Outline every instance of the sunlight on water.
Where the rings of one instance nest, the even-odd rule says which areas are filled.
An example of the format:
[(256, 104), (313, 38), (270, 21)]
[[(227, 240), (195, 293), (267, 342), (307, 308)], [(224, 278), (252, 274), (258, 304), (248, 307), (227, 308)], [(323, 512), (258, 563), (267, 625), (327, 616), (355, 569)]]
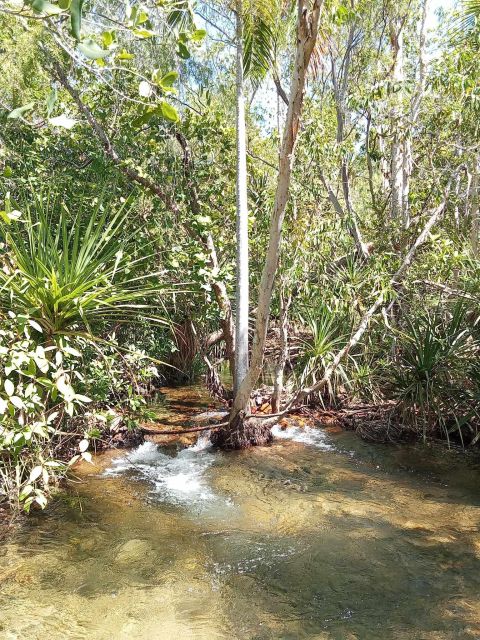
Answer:
[[(34, 514), (20, 531), (0, 548), (0, 639), (13, 640), (478, 640), (480, 636), (480, 461), (470, 456), (431, 447), (369, 445), (348, 433), (333, 433), (294, 424), (276, 431), (272, 446), (227, 454), (211, 449), (206, 434), (193, 447), (177, 450), (147, 442), (131, 452), (110, 452), (97, 457), (95, 470), (83, 469), (81, 476), (47, 513)], [(172, 419), (182, 423), (181, 389), (176, 389)], [(193, 412), (196, 399), (191, 389), (184, 393)]]

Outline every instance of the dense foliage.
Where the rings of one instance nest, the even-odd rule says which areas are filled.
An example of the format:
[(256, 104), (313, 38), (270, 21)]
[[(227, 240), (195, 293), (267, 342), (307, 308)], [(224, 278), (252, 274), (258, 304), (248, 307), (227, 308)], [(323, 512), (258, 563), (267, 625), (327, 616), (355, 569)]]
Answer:
[[(0, 331), (0, 461), (5, 497), (44, 507), (49, 484), (64, 471), (70, 454), (85, 456), (92, 440), (119, 415), (132, 424), (154, 380), (190, 380), (234, 357), (228, 335), (235, 294), (236, 115), (235, 16), (231, 3), (216, 0), (147, 2), (0, 2), (0, 47), (2, 51), (0, 161), (1, 179)], [(480, 442), (480, 198), (478, 5), (468, 2), (436, 17), (426, 1), (330, 0), (322, 3), (319, 32), (309, 68), (282, 231), (283, 237), (269, 316), (274, 349), (266, 354), (282, 409), (303, 389), (302, 401), (337, 407), (355, 404), (384, 406), (386, 428), (394, 420), (409, 437), (443, 437), (468, 447)], [(261, 294), (261, 274), (271, 237), (270, 220), (277, 203), (282, 129), (289, 116), (289, 94), (296, 47), (296, 3), (244, 1), (244, 59), (246, 108), (251, 329)], [(64, 450), (61, 433), (75, 434)]]

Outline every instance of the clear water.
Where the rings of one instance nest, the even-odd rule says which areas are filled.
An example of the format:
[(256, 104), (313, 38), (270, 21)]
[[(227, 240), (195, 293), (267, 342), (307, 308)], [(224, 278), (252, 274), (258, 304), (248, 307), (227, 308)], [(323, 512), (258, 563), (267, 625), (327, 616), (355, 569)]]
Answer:
[[(480, 461), (472, 456), (430, 447), (366, 445), (352, 434), (320, 431), (292, 424), (287, 430), (277, 429), (274, 445), (249, 451), (225, 454), (211, 450), (205, 437), (189, 449), (178, 450), (148, 442), (132, 452), (119, 451), (98, 456), (93, 468), (79, 470), (79, 478), (48, 513), (35, 515), (16, 535), (2, 545), (0, 556), (0, 638), (11, 640), (109, 639), (148, 640), (219, 639), (240, 640), (375, 640), (404, 639), (435, 640), (480, 639)], [(193, 409), (204, 410), (205, 401), (191, 390), (172, 392), (161, 416), (170, 423), (180, 424)]]

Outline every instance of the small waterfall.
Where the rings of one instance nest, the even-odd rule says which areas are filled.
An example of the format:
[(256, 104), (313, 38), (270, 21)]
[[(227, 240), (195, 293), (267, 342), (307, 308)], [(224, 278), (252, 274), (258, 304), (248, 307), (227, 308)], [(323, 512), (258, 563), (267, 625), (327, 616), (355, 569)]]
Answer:
[(280, 425), (275, 425), (272, 429), (272, 433), (275, 438), (282, 439), (288, 439), (293, 441), (310, 445), (323, 450), (333, 450), (334, 448), (333, 444), (328, 441), (328, 436), (320, 429), (307, 426), (301, 426), (293, 424), (283, 429)]
[(105, 475), (116, 476), (127, 473), (132, 477), (150, 482), (153, 486), (151, 493), (152, 497), (166, 503), (198, 506), (219, 499), (208, 485), (205, 475), (208, 468), (214, 463), (217, 456), (211, 449), (208, 431), (201, 435), (195, 444), (179, 451), (176, 455), (170, 456), (163, 452), (160, 446), (152, 442), (145, 442), (132, 452), (113, 461), (111, 467), (105, 471)]

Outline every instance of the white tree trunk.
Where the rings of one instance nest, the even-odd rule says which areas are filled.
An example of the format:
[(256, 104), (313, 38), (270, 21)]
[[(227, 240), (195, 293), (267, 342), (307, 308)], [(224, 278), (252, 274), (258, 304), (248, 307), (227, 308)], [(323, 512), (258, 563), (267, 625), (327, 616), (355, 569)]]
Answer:
[[(340, 70), (337, 77), (335, 61), (332, 57), (332, 78), (336, 108), (337, 124), (337, 145), (341, 146), (345, 140), (345, 129), (349, 125), (350, 115), (347, 106), (347, 98), (349, 83), (351, 57), (356, 30), (356, 25), (352, 24), (349, 31), (345, 56), (341, 59)], [(368, 249), (366, 243), (364, 243), (358, 222), (356, 213), (352, 205), (350, 194), (349, 167), (348, 169), (349, 155), (346, 151), (341, 150), (340, 176), (347, 215), (342, 214), (342, 208), (337, 206), (340, 202), (335, 203), (332, 199), (335, 195), (330, 188), (329, 197), (335, 209), (347, 222), (347, 228), (355, 243), (358, 258), (368, 259)], [(322, 177), (322, 182), (326, 183)]]
[(281, 240), (282, 225), (288, 200), (294, 157), (295, 145), (299, 128), (304, 96), (306, 76), (312, 53), (316, 44), (320, 15), (324, 0), (298, 0), (297, 15), (297, 47), (291, 82), (290, 94), (279, 161), (279, 169), (274, 207), (270, 222), (269, 242), (260, 284), (250, 367), (235, 397), (230, 420), (233, 424), (241, 412), (249, 413), (249, 401), (251, 392), (261, 373), (273, 286), (278, 264)]
[(426, 72), (427, 68), (426, 51), (426, 22), (428, 6), (428, 0), (423, 0), (422, 12), (420, 25), (418, 57), (418, 75), (416, 87), (411, 103), (410, 120), (405, 134), (404, 153), (402, 206), (404, 226), (408, 227), (410, 223), (410, 206), (409, 202), (410, 190), (410, 182), (413, 169), (413, 154), (412, 143), (413, 131), (418, 119), (426, 85)]
[(390, 168), (388, 160), (387, 146), (385, 141), (386, 133), (385, 126), (380, 126), (378, 133), (378, 138), (379, 150), (381, 155), (380, 160), (380, 166), (382, 195), (386, 201), (390, 193)]
[(291, 294), (286, 298), (282, 287), (280, 294), (280, 316), (279, 320), (280, 342), (280, 351), (275, 368), (274, 383), (274, 387), (271, 404), (272, 408), (272, 413), (276, 413), (280, 411), (284, 385), (284, 372), (289, 353), (288, 328), (288, 313), (292, 298)]
[(403, 96), (402, 85), (404, 79), (403, 60), (403, 25), (391, 25), (391, 40), (394, 59), (392, 74), (392, 81), (397, 86), (397, 90), (393, 97), (393, 105), (391, 111), (392, 144), (391, 153), (391, 169), (390, 173), (391, 181), (391, 206), (390, 210), (392, 219), (403, 220), (403, 188), (404, 154), (404, 142), (402, 108), (402, 98)]
[(476, 159), (476, 164), (473, 172), (470, 190), (471, 190), (471, 205), (470, 209), (471, 221), (471, 249), (472, 255), (476, 258), (480, 258), (480, 154)]
[(236, 202), (237, 211), (236, 218), (236, 240), (237, 244), (236, 261), (236, 326), (234, 386), (234, 395), (236, 395), (239, 388), (246, 375), (248, 368), (248, 334), (249, 312), (249, 266), (248, 231), (247, 173), (245, 107), (243, 67), (243, 0), (236, 0), (236, 107), (237, 169)]

